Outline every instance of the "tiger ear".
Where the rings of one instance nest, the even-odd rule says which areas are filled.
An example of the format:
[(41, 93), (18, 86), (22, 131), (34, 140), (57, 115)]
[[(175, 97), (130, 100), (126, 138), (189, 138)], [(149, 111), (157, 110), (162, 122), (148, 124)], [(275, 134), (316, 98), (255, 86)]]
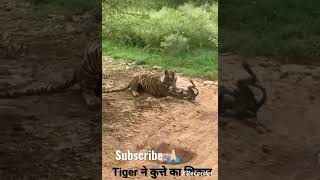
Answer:
[(168, 75), (169, 73), (167, 69), (165, 69), (164, 73), (165, 71), (165, 75)]
[(172, 76), (176, 76), (176, 71), (174, 70), (175, 71), (170, 71), (170, 75)]

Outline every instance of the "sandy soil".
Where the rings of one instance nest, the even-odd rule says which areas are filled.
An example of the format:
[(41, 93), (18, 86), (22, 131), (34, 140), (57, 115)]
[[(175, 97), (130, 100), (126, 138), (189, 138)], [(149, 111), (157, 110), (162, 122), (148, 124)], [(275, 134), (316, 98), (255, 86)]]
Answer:
[[(223, 178), (232, 180), (249, 179), (273, 180), (298, 179), (318, 180), (320, 176), (319, 165), (316, 157), (316, 153), (320, 148), (320, 123), (319, 118), (320, 114), (319, 109), (320, 66), (310, 65), (281, 64), (266, 58), (253, 58), (247, 60), (253, 67), (261, 81), (267, 90), (268, 98), (267, 102), (261, 109), (258, 115), (258, 120), (270, 128), (273, 132), (265, 134), (258, 134), (251, 128), (245, 126), (236, 121), (232, 121), (228, 127), (223, 130), (219, 130), (219, 173), (223, 174)], [(230, 54), (222, 54), (218, 60), (223, 62), (221, 67), (224, 70), (220, 76), (224, 82), (231, 82), (237, 79), (247, 76), (238, 62), (242, 57), (237, 56)]]
[[(246, 179), (280, 179), (303, 179), (318, 180), (320, 176), (319, 165), (316, 154), (320, 149), (320, 123), (317, 118), (320, 114), (318, 110), (319, 104), (320, 66), (310, 65), (282, 64), (267, 58), (258, 57), (246, 59), (252, 66), (267, 91), (268, 98), (266, 104), (260, 109), (257, 119), (273, 132), (262, 134), (258, 134), (254, 129), (243, 124), (236, 119), (229, 118), (230, 123), (226, 127), (219, 130), (219, 172), (224, 178), (233, 180)], [(200, 95), (197, 100), (198, 106), (186, 102), (164, 98), (160, 99), (148, 98), (134, 99), (128, 91), (124, 92), (104, 94), (103, 139), (103, 173), (104, 179), (117, 179), (111, 171), (111, 167), (132, 168), (139, 168), (143, 165), (154, 167), (161, 166), (154, 162), (121, 162), (115, 160), (115, 150), (124, 150), (141, 151), (154, 148), (163, 142), (184, 148), (196, 154), (191, 161), (187, 163), (197, 167), (212, 167), (215, 174), (207, 179), (216, 179), (218, 173), (217, 169), (218, 131), (216, 114), (217, 108), (216, 86), (207, 84), (201, 80), (195, 80), (200, 90)], [(236, 80), (249, 76), (241, 67), (239, 61), (244, 58), (230, 54), (222, 54), (219, 60), (224, 62), (220, 64), (220, 77), (226, 86), (232, 87)], [(122, 87), (128, 82), (130, 76), (141, 69), (124, 64), (120, 65), (112, 65), (109, 58), (104, 65), (107, 70), (104, 86), (107, 88)], [(187, 78), (179, 76), (179, 86), (186, 86)], [(173, 177), (160, 178), (158, 179), (169, 179)]]
[[(100, 140), (101, 136), (96, 113), (88, 111), (80, 95), (79, 88), (75, 87), (60, 93), (50, 95), (23, 97), (12, 99), (0, 99), (0, 152), (1, 156), (0, 169), (0, 179), (91, 179), (99, 177), (99, 166), (94, 166), (99, 163), (99, 149), (96, 145)], [(46, 86), (53, 83), (60, 83), (71, 77), (73, 68), (79, 65), (82, 46), (85, 39), (85, 18), (76, 22), (59, 15), (38, 15), (32, 12), (30, 5), (24, 1), (3, 0), (0, 6), (0, 37), (9, 33), (12, 39), (11, 44), (25, 44), (28, 50), (26, 54), (15, 52), (13, 57), (5, 57), (6, 42), (1, 39), (0, 54), (0, 92), (11, 90), (22, 90)], [(83, 167), (89, 171), (83, 172)]]
[[(139, 169), (144, 165), (149, 168), (154, 167), (159, 167), (163, 164), (153, 161), (119, 161), (115, 159), (115, 150), (138, 152), (142, 152), (146, 150), (156, 149), (162, 143), (166, 143), (173, 147), (180, 147), (195, 154), (191, 160), (185, 164), (166, 166), (168, 168), (177, 167), (182, 168), (186, 165), (191, 165), (196, 168), (212, 168), (213, 176), (209, 177), (204, 177), (201, 179), (217, 179), (217, 151), (218, 147), (217, 106), (217, 87), (213, 81), (205, 81), (195, 78), (194, 82), (199, 89), (200, 93), (196, 100), (197, 105), (187, 101), (183, 101), (170, 98), (155, 98), (144, 95), (139, 98), (134, 98), (130, 91), (116, 92), (103, 94), (103, 180), (117, 179), (121, 178), (115, 177), (112, 170), (113, 167), (120, 167), (123, 169), (135, 168)], [(125, 86), (135, 72), (142, 70), (141, 68), (125, 64), (112, 64), (110, 58), (105, 57), (104, 61), (105, 77), (103, 81), (104, 88), (109, 89), (117, 88)], [(189, 85), (188, 78), (180, 76), (178, 76), (178, 86), (185, 87)], [(191, 177), (187, 178), (182, 175), (180, 178), (176, 177), (176, 179), (198, 179), (195, 177)], [(162, 177), (158, 177), (158, 179), (172, 179), (172, 176)], [(138, 175), (135, 179), (149, 179), (152, 177), (144, 178)]]
[[(268, 100), (259, 113), (259, 120), (274, 131), (271, 133), (258, 135), (254, 130), (235, 121), (231, 122), (227, 128), (219, 131), (220, 172), (228, 179), (276, 179), (302, 179), (319, 180), (320, 173), (315, 154), (320, 148), (319, 95), (320, 66), (294, 65), (290, 64), (282, 65), (263, 58), (247, 59), (260, 77), (268, 92)], [(100, 150), (96, 145), (100, 138), (100, 130), (97, 125), (97, 113), (88, 111), (80, 96), (79, 89), (75, 87), (63, 93), (47, 96), (33, 96), (14, 99), (0, 99), (0, 154), (3, 158), (0, 164), (0, 175), (5, 179), (4, 173), (18, 175), (14, 179), (23, 179), (19, 175), (29, 174), (41, 179), (91, 179), (95, 177), (99, 167), (93, 165), (99, 163), (98, 155), (93, 155)], [(214, 175), (206, 179), (217, 179), (218, 155), (217, 92), (214, 83), (196, 79), (195, 82), (200, 91), (197, 101), (198, 105), (183, 101), (167, 98), (158, 99), (146, 96), (134, 99), (129, 92), (109, 93), (103, 95), (103, 175), (105, 180), (116, 179), (111, 171), (112, 167), (130, 168), (144, 165), (157, 167), (161, 165), (154, 162), (121, 162), (115, 160), (115, 150), (123, 150), (142, 151), (148, 149), (153, 149), (163, 142), (180, 147), (195, 154), (191, 161), (176, 167), (182, 167), (187, 164), (197, 167), (212, 167)], [(0, 52), (0, 90), (15, 89), (21, 90), (60, 82), (70, 77), (72, 69), (79, 64), (80, 50), (86, 39), (82, 31), (84, 25), (76, 18), (72, 20), (63, 16), (54, 16), (38, 17), (31, 13), (30, 6), (22, 1), (3, 0), (0, 6), (1, 35), (8, 31), (14, 34), (15, 43), (25, 43), (28, 47), (28, 54), (13, 58), (4, 57), (3, 48)], [(106, 60), (103, 67), (107, 70), (103, 81), (105, 88), (122, 87), (139, 68), (129, 65), (115, 65)], [(225, 72), (224, 81), (232, 81), (247, 75), (237, 64), (238, 56), (230, 55), (222, 55), (219, 60), (228, 62), (222, 64), (230, 65), (232, 72)], [(188, 78), (179, 76), (178, 86), (188, 86)], [(248, 171), (260, 172), (260, 176), (255, 176)], [(80, 167), (84, 167), (89, 170), (84, 173)], [(74, 47), (71, 53), (67, 51), (71, 49), (62, 47)], [(60, 36), (67, 31), (70, 36)], [(172, 177), (159, 178), (157, 179), (172, 179)], [(187, 179), (183, 177), (176, 179)]]

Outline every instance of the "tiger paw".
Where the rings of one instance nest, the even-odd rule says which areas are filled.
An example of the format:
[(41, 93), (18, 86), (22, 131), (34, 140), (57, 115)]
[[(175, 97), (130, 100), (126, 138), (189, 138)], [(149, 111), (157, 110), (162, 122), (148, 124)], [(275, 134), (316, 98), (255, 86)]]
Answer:
[(136, 91), (132, 91), (133, 96), (135, 97), (139, 96), (139, 93)]

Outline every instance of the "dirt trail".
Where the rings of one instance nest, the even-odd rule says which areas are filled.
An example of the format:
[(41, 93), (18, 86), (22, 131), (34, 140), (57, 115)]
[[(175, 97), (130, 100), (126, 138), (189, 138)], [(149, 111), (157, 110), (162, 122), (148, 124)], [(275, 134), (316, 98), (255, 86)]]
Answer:
[[(181, 147), (196, 154), (188, 164), (198, 168), (212, 168), (213, 176), (202, 179), (217, 179), (217, 138), (217, 90), (215, 82), (205, 82), (196, 78), (194, 82), (199, 89), (200, 93), (196, 100), (198, 105), (193, 104), (189, 102), (168, 98), (156, 98), (144, 96), (140, 98), (134, 98), (129, 91), (103, 94), (103, 179), (108, 180), (121, 178), (115, 177), (112, 171), (112, 167), (131, 168), (140, 168), (144, 165), (148, 167), (160, 167), (161, 164), (151, 161), (116, 161), (115, 156), (115, 150), (139, 152), (154, 149), (161, 143), (166, 143), (175, 146)], [(104, 88), (109, 89), (123, 87), (130, 79), (134, 73), (140, 70), (141, 68), (124, 64), (116, 65), (111, 63), (110, 59), (104, 58), (104, 66), (107, 75), (104, 81)], [(188, 78), (178, 76), (178, 86), (187, 87), (189, 84)], [(173, 165), (166, 167), (178, 167), (182, 168), (187, 164)], [(172, 179), (172, 176), (162, 177), (158, 177), (158, 179)], [(187, 178), (182, 175), (179, 179), (198, 179), (193, 177)], [(140, 175), (134, 179), (144, 179)]]

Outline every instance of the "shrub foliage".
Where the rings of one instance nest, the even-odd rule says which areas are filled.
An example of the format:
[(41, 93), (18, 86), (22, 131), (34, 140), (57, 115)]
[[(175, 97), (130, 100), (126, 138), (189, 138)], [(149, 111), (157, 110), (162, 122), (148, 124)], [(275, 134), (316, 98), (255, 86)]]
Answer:
[(217, 25), (218, 21), (217, 3), (213, 3), (200, 6), (196, 6), (189, 3), (176, 7), (167, 7), (165, 6), (159, 9), (137, 8), (130, 7), (117, 13), (103, 13), (103, 38), (121, 44), (137, 47), (141, 47), (151, 51), (164, 51), (170, 53), (182, 53), (186, 51), (201, 48), (217, 48), (218, 44), (218, 29)]

